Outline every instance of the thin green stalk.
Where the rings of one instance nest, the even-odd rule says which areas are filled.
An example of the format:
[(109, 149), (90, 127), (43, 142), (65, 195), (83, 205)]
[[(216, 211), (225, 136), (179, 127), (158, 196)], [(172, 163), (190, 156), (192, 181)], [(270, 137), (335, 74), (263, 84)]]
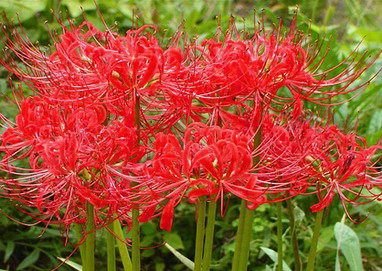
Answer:
[[(136, 205), (132, 210), (132, 231), (131, 229), (132, 235), (132, 265), (133, 271), (140, 271), (140, 236), (139, 213), (139, 209)], [(140, 96), (136, 89), (134, 88), (133, 93), (135, 101), (135, 105), (133, 110), (134, 116), (134, 124), (137, 130), (138, 141), (136, 142), (140, 142), (141, 136), (140, 129), (141, 125), (140, 120)], [(136, 184), (132, 183), (132, 187)]]
[(115, 243), (115, 237), (112, 228), (106, 230), (106, 234), (107, 252), (107, 271), (116, 271), (116, 262)]
[(292, 202), (289, 200), (287, 200), (287, 208), (289, 216), (289, 220), (291, 232), (291, 239), (293, 248), (294, 258), (294, 270), (297, 271), (301, 271), (302, 269), (302, 263), (299, 251), (298, 242), (296, 231), (296, 226), (294, 213), (293, 206)]
[(128, 250), (125, 241), (125, 237), (120, 223), (118, 219), (113, 222), (113, 229), (115, 234), (116, 240), (117, 245), (121, 259), (123, 265), (124, 271), (132, 271), (132, 264)]
[(247, 210), (246, 203), (243, 199), (240, 208), (240, 213), (239, 217), (238, 230), (235, 239), (235, 246), (234, 255), (232, 263), (232, 271), (238, 271), (238, 268), (240, 259), (240, 255), (242, 247), (243, 230), (244, 226), (245, 216)]
[[(86, 245), (87, 244), (83, 243), (79, 245), (79, 249), (81, 258), (81, 262), (84, 263), (85, 261), (85, 257)], [(82, 227), (78, 224), (74, 224), (74, 229), (78, 239), (79, 240), (81, 241), (82, 235)]]
[(208, 203), (208, 212), (207, 219), (208, 217), (205, 235), (204, 252), (202, 266), (202, 270), (205, 271), (209, 271), (210, 269), (211, 260), (213, 244), (214, 231), (217, 203), (213, 200)]
[[(233, 264), (232, 271), (243, 271), (247, 270), (248, 260), (249, 257), (250, 243), (252, 239), (252, 229), (254, 213), (254, 210), (251, 210), (246, 207), (247, 204), (243, 199), (240, 210), (239, 225), (238, 231), (236, 237), (235, 251)], [(261, 132), (260, 130), (256, 132), (253, 142), (254, 150), (255, 150), (260, 146), (261, 142)], [(253, 157), (253, 165), (255, 166), (259, 163), (260, 157), (257, 155)]]
[(86, 228), (87, 234), (85, 242), (85, 254), (84, 271), (94, 271), (95, 267), (95, 260), (94, 256), (95, 246), (95, 233), (94, 214), (94, 210), (93, 206), (89, 203), (88, 202), (86, 206), (87, 210), (87, 215)]
[(311, 6), (311, 18), (310, 18), (313, 23), (315, 23), (316, 13), (317, 8), (318, 4), (318, 0), (314, 0), (312, 5)]
[(251, 210), (247, 208), (246, 209), (244, 221), (242, 237), (241, 249), (239, 261), (238, 271), (243, 271), (247, 270), (248, 260), (249, 257), (250, 243), (252, 239), (252, 228), (253, 224), (254, 210)]
[(197, 218), (196, 239), (195, 246), (194, 271), (201, 271), (202, 269), (202, 262), (203, 250), (205, 231), (205, 224), (206, 206), (206, 202), (204, 198), (200, 198), (196, 206)]
[(317, 252), (317, 246), (320, 233), (320, 231), (322, 224), (323, 214), (323, 210), (319, 212), (317, 212), (316, 216), (314, 229), (313, 234), (311, 241), (311, 245), (310, 250), (308, 256), (307, 266), (306, 271), (314, 271), (315, 260)]
[(276, 204), (277, 206), (277, 242), (278, 248), (277, 253), (278, 251), (277, 264), (277, 271), (282, 271), (283, 269), (283, 243), (282, 236), (283, 232), (282, 217), (282, 203), (280, 202)]
[(140, 271), (140, 227), (138, 218), (139, 216), (139, 212), (137, 209), (133, 209), (132, 212), (132, 263), (133, 271)]

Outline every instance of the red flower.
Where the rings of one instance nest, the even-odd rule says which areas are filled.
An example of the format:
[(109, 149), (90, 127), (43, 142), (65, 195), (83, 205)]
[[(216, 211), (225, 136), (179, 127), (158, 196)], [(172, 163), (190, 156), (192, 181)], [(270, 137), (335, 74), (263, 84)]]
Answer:
[[(169, 98), (170, 103), (174, 98), (185, 114), (191, 110), (196, 113), (207, 112), (214, 115), (213, 108), (221, 111), (240, 112), (260, 107), (265, 108), (271, 107), (278, 110), (284, 109), (283, 105), (294, 104), (296, 100), (300, 103), (301, 99), (319, 103), (323, 103), (334, 96), (355, 91), (358, 87), (348, 88), (373, 61), (361, 67), (355, 58), (349, 66), (333, 78), (328, 77), (332, 69), (325, 71), (319, 70), (323, 60), (318, 58), (319, 52), (312, 52), (312, 48), (305, 48), (308, 40), (297, 30), (293, 21), (287, 33), (281, 27), (270, 33), (260, 30), (254, 33), (250, 39), (242, 37), (232, 26), (224, 37), (205, 40), (200, 44), (191, 43), (186, 45), (182, 54), (175, 48), (170, 48), (165, 56), (175, 68), (171, 69), (166, 73), (166, 68), (161, 82)], [(283, 88), (289, 89), (290, 95), (279, 91)], [(339, 85), (334, 92), (329, 87)], [(228, 106), (234, 108), (227, 110)], [(178, 101), (183, 98), (183, 102)]]
[(311, 207), (312, 211), (317, 212), (329, 206), (336, 194), (339, 198), (347, 213), (346, 203), (357, 204), (361, 204), (369, 202), (380, 197), (381, 193), (376, 193), (373, 189), (374, 186), (380, 186), (381, 180), (381, 174), (375, 166), (373, 161), (373, 157), (377, 150), (381, 148), (380, 146), (375, 146), (367, 148), (363, 139), (352, 134), (344, 134), (336, 126), (331, 126), (326, 129), (317, 140), (318, 147), (308, 159), (311, 164), (307, 170), (312, 179), (320, 202)]
[(0, 180), (4, 188), (2, 196), (14, 199), (28, 207), (37, 207), (38, 213), (29, 214), (37, 219), (49, 223), (59, 223), (69, 227), (71, 223), (85, 223), (86, 203), (90, 203), (95, 207), (98, 227), (106, 224), (109, 220), (114, 219), (109, 213), (112, 209), (114, 213), (119, 199), (124, 198), (130, 186), (130, 180), (124, 175), (128, 175), (128, 166), (133, 172), (135, 163), (139, 161), (144, 153), (143, 147), (139, 146), (136, 130), (126, 125), (121, 118), (108, 123), (105, 109), (101, 106), (75, 107), (68, 103), (60, 104), (51, 104), (46, 98), (36, 97), (25, 99), (21, 104), (21, 110), (13, 127), (8, 127), (0, 138), (0, 151), (3, 155), (0, 164), (1, 170), (10, 173), (10, 178)]
[(185, 197), (192, 203), (196, 202), (200, 197), (206, 197), (210, 200), (215, 201), (220, 199), (223, 205), (224, 195), (231, 193), (258, 205), (261, 194), (254, 189), (256, 182), (256, 177), (249, 173), (252, 166), (251, 145), (250, 138), (237, 131), (214, 126), (210, 127), (200, 123), (194, 123), (187, 127), (183, 141), (182, 146), (173, 134), (158, 134), (154, 146), (154, 157), (149, 163), (147, 170), (148, 177), (144, 184), (147, 191), (143, 197), (146, 206), (142, 220), (147, 220), (156, 211), (153, 207), (167, 201), (162, 212), (161, 225), (162, 229), (170, 230), (175, 206)]
[(310, 125), (309, 122), (290, 119), (286, 117), (282, 117), (270, 115), (265, 118), (261, 132), (262, 136), (262, 143), (258, 154), (260, 157), (258, 166), (256, 168), (259, 178), (259, 189), (263, 190), (268, 196), (268, 200), (273, 200), (277, 201), (287, 199), (305, 193), (310, 186), (306, 172), (306, 157), (315, 150), (315, 140), (320, 132)]
[(259, 154), (261, 158), (257, 168), (258, 176), (257, 189), (268, 195), (268, 201), (278, 201), (301, 195), (317, 194), (320, 202), (310, 207), (313, 212), (319, 211), (329, 206), (335, 195), (339, 196), (346, 211), (345, 203), (358, 204), (365, 203), (378, 198), (380, 194), (373, 191), (373, 187), (381, 185), (381, 175), (373, 161), (373, 156), (381, 146), (366, 147), (363, 139), (352, 134), (344, 134), (335, 126), (322, 127), (310, 124), (306, 121), (285, 119), (278, 117), (265, 119), (262, 134), (262, 141), (263, 147)]

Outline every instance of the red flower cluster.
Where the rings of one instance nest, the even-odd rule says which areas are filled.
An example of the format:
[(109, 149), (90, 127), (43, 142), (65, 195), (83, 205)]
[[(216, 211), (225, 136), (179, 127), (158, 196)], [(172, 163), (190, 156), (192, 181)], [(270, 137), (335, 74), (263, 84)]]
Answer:
[[(39, 213), (36, 218), (43, 220), (50, 220), (54, 217), (66, 225), (76, 222), (81, 223), (85, 218), (84, 207), (87, 201), (102, 212), (119, 192), (115, 184), (121, 177), (112, 172), (115, 165), (127, 167), (129, 163), (137, 163), (144, 153), (143, 148), (139, 146), (135, 128), (130, 127), (122, 121), (108, 121), (108, 125), (104, 125), (107, 116), (105, 108), (101, 105), (95, 105), (88, 107), (77, 107), (72, 104), (53, 105), (48, 99), (38, 96), (25, 99), (21, 104), (20, 112), (16, 119), (16, 123), (9, 126), (2, 135), (0, 151), (4, 154), (0, 165), (3, 171), (8, 172), (12, 177), (1, 181), (4, 186), (3, 195), (17, 200), (27, 205), (37, 207)], [(104, 223), (101, 218), (100, 223)]]
[(252, 166), (252, 153), (250, 145), (250, 138), (238, 131), (212, 126), (207, 126), (201, 123), (193, 123), (186, 128), (182, 144), (178, 140), (173, 134), (159, 134), (154, 144), (154, 156), (147, 166), (146, 172), (147, 180), (145, 184), (151, 190), (144, 202), (148, 203), (147, 210), (153, 212), (159, 203), (167, 200), (162, 216), (161, 227), (170, 230), (174, 207), (185, 197), (192, 203), (196, 202), (199, 197), (206, 197), (210, 200), (222, 200), (227, 193), (231, 193), (252, 203), (259, 201), (261, 193), (254, 189), (256, 182), (256, 175), (250, 173)]
[(263, 138), (264, 142), (273, 141), (263, 156), (263, 163), (259, 165), (259, 179), (263, 180), (265, 192), (272, 195), (269, 200), (278, 200), (302, 194), (313, 193), (317, 194), (319, 202), (310, 208), (314, 212), (322, 210), (330, 204), (334, 195), (338, 194), (343, 204), (348, 203), (360, 204), (364, 199), (371, 200), (377, 198), (381, 195), (371, 191), (373, 187), (381, 185), (381, 173), (372, 161), (374, 155), (381, 146), (366, 147), (363, 139), (353, 134), (345, 134), (336, 127), (332, 125), (324, 127), (312, 125), (305, 121), (291, 121), (287, 123), (274, 120), (263, 125), (266, 131)]
[[(50, 53), (35, 46), (17, 33), (6, 41), (11, 54), (0, 62), (34, 90), (37, 95), (20, 101), (20, 111), (14, 124), (2, 116), (4, 130), (0, 138), (0, 169), (8, 175), (1, 179), (1, 196), (13, 199), (38, 211), (29, 214), (40, 221), (55, 222), (68, 226), (72, 223), (84, 223), (86, 219), (86, 204), (94, 205), (97, 226), (101, 227), (117, 216), (128, 220), (131, 208), (140, 208), (142, 222), (161, 215), (161, 227), (167, 230), (171, 228), (175, 207), (185, 198), (194, 203), (202, 197), (223, 203), (227, 195), (234, 195), (247, 201), (250, 209), (267, 202), (278, 201), (304, 194), (317, 194), (319, 202), (312, 207), (312, 211), (318, 211), (328, 206), (336, 193), (343, 203), (357, 203), (378, 197), (372, 191), (373, 187), (381, 184), (381, 174), (373, 164), (372, 158), (379, 147), (366, 148), (363, 140), (352, 134), (344, 134), (334, 126), (322, 126), (304, 121), (303, 101), (324, 103), (334, 96), (355, 90), (347, 88), (367, 67), (357, 69), (357, 63), (350, 66), (333, 78), (329, 78), (329, 71), (320, 71), (321, 61), (303, 47), (305, 39), (292, 25), (288, 34), (279, 29), (271, 33), (257, 32), (249, 39), (243, 39), (233, 27), (222, 40), (218, 38), (180, 46), (175, 42), (167, 48), (162, 48), (148, 26), (128, 31), (123, 37), (111, 31), (100, 31), (87, 22), (77, 27), (72, 25), (59, 36)], [(338, 85), (335, 91), (329, 88)]]

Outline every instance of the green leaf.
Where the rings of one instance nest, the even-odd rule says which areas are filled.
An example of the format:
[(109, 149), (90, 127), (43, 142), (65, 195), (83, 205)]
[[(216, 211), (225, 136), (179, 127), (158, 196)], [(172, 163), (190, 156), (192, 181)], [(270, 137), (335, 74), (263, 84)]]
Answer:
[(34, 264), (38, 259), (40, 255), (40, 250), (37, 248), (35, 248), (32, 252), (31, 254), (30, 254), (25, 258), (23, 260), (18, 266), (16, 270), (21, 270), (30, 266)]
[(376, 144), (380, 139), (382, 135), (382, 110), (377, 110), (379, 111), (374, 112), (370, 120), (367, 132), (369, 134), (368, 139), (368, 143), (371, 144)]
[(372, 132), (372, 133), (380, 131), (382, 128), (382, 110), (374, 112), (374, 113), (371, 118), (369, 125), (368, 132)]
[(4, 258), (3, 263), (4, 261), (4, 263), (8, 261), (13, 252), (15, 247), (15, 243), (12, 241), (8, 241), (5, 249)]
[(165, 264), (162, 262), (158, 262), (156, 263), (155, 264), (155, 271), (164, 271), (165, 269)]
[(349, 266), (351, 271), (362, 271), (363, 269), (361, 253), (360, 245), (358, 237), (354, 231), (349, 227), (343, 223), (337, 222), (334, 228), (334, 234), (337, 241), (338, 246), (337, 250), (336, 269), (339, 264), (339, 249), (342, 253), (344, 255), (347, 262)]
[(67, 259), (61, 258), (62, 257), (57, 257), (59, 260), (71, 267), (75, 269), (75, 270), (82, 271), (82, 266), (74, 262)]
[(305, 214), (304, 211), (297, 206), (295, 206), (293, 210), (295, 218), (295, 220), (296, 224), (300, 224), (303, 220), (305, 218)]
[(333, 237), (333, 230), (332, 226), (327, 227), (323, 228), (322, 227), (320, 237), (318, 241), (317, 250), (317, 252), (321, 251), (328, 246)]
[(179, 259), (185, 266), (191, 270), (194, 270), (194, 262), (193, 262), (185, 256), (183, 255), (167, 243), (165, 243), (165, 246), (169, 249), (171, 253)]
[(374, 145), (378, 143), (378, 142), (382, 137), (382, 130), (380, 130), (376, 132), (368, 135), (367, 140), (368, 144), (370, 145)]
[[(276, 264), (278, 257), (278, 253), (275, 251), (271, 249), (265, 247), (261, 247), (261, 248), (265, 254), (267, 254)], [(285, 261), (283, 261), (283, 271), (291, 271), (290, 267), (287, 265)]]
[(146, 223), (145, 223), (141, 226), (141, 230), (144, 235), (155, 235), (156, 231), (156, 227), (155, 224), (154, 224), (150, 222)]
[(133, 4), (132, 4), (125, 0), (120, 0), (118, 6), (118, 11), (120, 12), (126, 17), (130, 19), (132, 18), (134, 8)]
[(371, 42), (382, 43), (382, 31), (374, 29), (371, 29), (363, 27), (354, 27), (353, 25), (355, 32), (367, 42)]
[(4, 79), (0, 79), (0, 93), (3, 94), (5, 93), (8, 87), (7, 86), (7, 81)]
[(68, 8), (69, 12), (73, 17), (77, 17), (83, 13), (83, 11), (94, 10), (96, 9), (96, 7), (93, 0), (62, 0), (61, 3), (61, 4), (66, 6)]
[[(6, 1), (0, 1), (0, 11), (4, 11), (9, 19), (14, 20), (18, 18), (21, 22), (22, 22), (31, 18), (32, 17), (37, 13), (44, 10), (47, 4), (47, 0), (8, 0)], [(17, 15), (17, 18), (14, 17)]]
[(184, 249), (184, 246), (182, 241), (179, 235), (175, 233), (165, 233), (164, 235), (164, 239), (166, 243), (170, 244), (173, 248), (178, 250), (179, 249)]

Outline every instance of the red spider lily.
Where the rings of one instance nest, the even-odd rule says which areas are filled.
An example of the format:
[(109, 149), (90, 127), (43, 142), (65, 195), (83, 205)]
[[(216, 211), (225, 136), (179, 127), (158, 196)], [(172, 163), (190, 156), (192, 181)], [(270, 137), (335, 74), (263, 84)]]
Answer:
[(256, 170), (258, 174), (257, 191), (264, 191), (268, 196), (268, 201), (278, 201), (293, 197), (298, 195), (316, 193), (320, 201), (310, 208), (314, 212), (322, 210), (330, 204), (336, 194), (340, 197), (342, 203), (347, 211), (345, 204), (349, 203), (358, 204), (365, 203), (378, 198), (381, 195), (372, 189), (376, 186), (380, 186), (381, 180), (381, 174), (371, 159), (381, 146), (365, 147), (363, 139), (352, 134), (344, 134), (335, 126), (322, 127), (310, 124), (306, 121), (296, 120), (288, 120), (289, 124), (277, 117), (264, 121), (264, 127), (262, 131), (263, 144), (268, 146), (258, 154), (261, 158)]
[(120, 36), (109, 30), (102, 32), (88, 22), (84, 23), (77, 27), (72, 24), (69, 28), (63, 27), (64, 32), (55, 43), (51, 53), (47, 53), (42, 49), (34, 46), (17, 32), (7, 39), (7, 46), (10, 52), (18, 57), (24, 65), (17, 64), (12, 58), (12, 54), (0, 62), (9, 70), (30, 85), (39, 95), (44, 97), (51, 103), (68, 103), (82, 107), (91, 104), (101, 105), (111, 114), (122, 116), (133, 124), (135, 116), (135, 107), (140, 106), (141, 126), (151, 126), (159, 107), (154, 105), (158, 104), (161, 95), (157, 86), (162, 73), (162, 49), (153, 35), (146, 31), (151, 26), (145, 26), (137, 30), (129, 30), (125, 36)]
[(154, 156), (146, 169), (148, 177), (144, 184), (146, 194), (142, 196), (146, 208), (140, 219), (147, 220), (154, 214), (156, 206), (165, 201), (167, 202), (162, 210), (161, 228), (167, 230), (171, 229), (175, 206), (185, 197), (192, 203), (196, 202), (200, 197), (206, 197), (213, 201), (221, 199), (222, 205), (225, 193), (231, 193), (253, 203), (259, 204), (261, 195), (262, 194), (253, 189), (256, 182), (256, 176), (248, 173), (252, 166), (251, 145), (250, 138), (237, 131), (214, 126), (210, 127), (200, 123), (195, 123), (187, 126), (182, 146), (174, 135), (168, 134), (158, 134), (154, 146)]
[[(130, 166), (132, 171), (135, 163), (140, 160), (144, 152), (143, 147), (139, 146), (136, 130), (126, 125), (122, 120), (107, 122), (105, 109), (101, 106), (97, 106), (81, 108), (66, 104), (59, 106), (55, 104), (50, 104), (46, 98), (36, 97), (26, 99), (21, 104), (20, 112), (13, 127), (8, 127), (0, 138), (0, 151), (3, 155), (0, 164), (1, 170), (9, 173), (9, 178), (0, 180), (3, 186), (2, 196), (14, 199), (28, 207), (37, 207), (38, 213), (29, 214), (37, 219), (49, 223), (58, 223), (68, 226), (72, 223), (84, 223), (86, 215), (86, 203), (90, 203), (95, 207), (98, 227), (106, 224), (110, 219), (114, 219), (109, 213), (115, 212), (119, 196), (124, 193), (121, 189), (128, 190), (130, 181), (120, 174), (117, 169), (124, 168), (125, 173)], [(26, 167), (21, 167), (26, 163), (30, 164)]]
[[(252, 39), (242, 38), (232, 26), (223, 40), (215, 39), (206, 40), (199, 44), (186, 45), (185, 54), (178, 54), (171, 50), (171, 60), (176, 63), (177, 71), (162, 78), (162, 84), (171, 98), (178, 100), (181, 96), (187, 101), (184, 105), (186, 113), (191, 106), (194, 112), (206, 111), (210, 113), (213, 108), (226, 110), (231, 106), (236, 106), (230, 111), (243, 110), (248, 106), (256, 108), (261, 107), (269, 107), (278, 108), (282, 105), (291, 104), (302, 99), (314, 102), (321, 103), (334, 96), (353, 91), (359, 88), (348, 88), (373, 61), (369, 64), (361, 67), (355, 61), (333, 78), (329, 78), (329, 73), (340, 65), (323, 72), (319, 70), (323, 60), (317, 58), (319, 52), (311, 52), (313, 48), (304, 48), (306, 40), (304, 36), (296, 30), (295, 21), (293, 21), (288, 33), (283, 33), (282, 25), (272, 33), (267, 33), (262, 29), (254, 33)], [(294, 98), (282, 96), (279, 90), (284, 87), (288, 89)], [(334, 91), (328, 90), (328, 86), (340, 86)], [(192, 103), (191, 99), (198, 102)], [(196, 109), (201, 107), (205, 109)]]
[(338, 195), (345, 210), (347, 213), (346, 203), (356, 204), (360, 204), (369, 202), (380, 197), (381, 193), (374, 190), (374, 186), (380, 186), (382, 178), (380, 172), (373, 161), (373, 157), (381, 146), (374, 146), (367, 148), (363, 139), (353, 134), (344, 134), (336, 126), (331, 126), (326, 129), (316, 141), (317, 147), (307, 159), (311, 163), (307, 171), (312, 178), (319, 198), (319, 202), (311, 207), (312, 211), (317, 212), (327, 207), (332, 201), (335, 195)]
[[(284, 33), (281, 25), (271, 33), (259, 30), (250, 39), (239, 36), (233, 25), (222, 41), (218, 38), (206, 40), (200, 44), (193, 43), (185, 45), (183, 49), (175, 42), (181, 38), (176, 36), (174, 44), (167, 49), (162, 49), (154, 36), (145, 31), (149, 26), (127, 32), (125, 36), (120, 36), (110, 30), (100, 31), (86, 21), (78, 27), (72, 25), (68, 28), (63, 26), (64, 33), (59, 37), (50, 54), (34, 46), (17, 32), (7, 39), (7, 48), (24, 63), (25, 69), (8, 59), (1, 61), (6, 68), (25, 81), (29, 81), (38, 93), (53, 101), (76, 103), (99, 103), (105, 106), (111, 113), (129, 118), (133, 121), (139, 110), (140, 126), (145, 127), (150, 134), (160, 131), (167, 131), (174, 126), (179, 126), (179, 119), (184, 123), (204, 121), (214, 125), (228, 117), (236, 122), (264, 111), (264, 108), (284, 109), (286, 104), (296, 104), (296, 108), (301, 108), (301, 100), (309, 100), (321, 103), (330, 97), (355, 90), (347, 87), (366, 69), (354, 63), (333, 78), (328, 78), (330, 70), (318, 73), (322, 60), (314, 61), (319, 52), (310, 52), (312, 48), (304, 48), (305, 38), (296, 30), (294, 20), (288, 33)], [(279, 91), (283, 87), (288, 88), (294, 98), (282, 96)], [(342, 85), (334, 91), (326, 91), (328, 86)], [(258, 122), (252, 120), (250, 125), (258, 127)]]
[(318, 136), (318, 132), (307, 122), (296, 120), (287, 120), (274, 115), (270, 115), (265, 118), (261, 132), (262, 136), (262, 144), (267, 146), (258, 152), (258, 156), (260, 157), (259, 162), (256, 168), (259, 178), (258, 189), (262, 190), (269, 196), (269, 200), (282, 200), (299, 195), (305, 192), (310, 185), (306, 171), (307, 166), (305, 159), (311, 152), (314, 148), (314, 139)]
[(138, 30), (127, 31), (126, 36), (120, 36), (110, 31), (101, 32), (88, 22), (84, 22), (78, 27), (73, 25), (69, 28), (63, 27), (64, 33), (58, 37), (58, 41), (54, 44), (55, 50), (49, 55), (41, 49), (34, 46), (17, 32), (13, 33), (14, 37), (7, 40), (7, 46), (25, 65), (25, 69), (14, 63), (8, 64), (4, 60), (2, 64), (24, 81), (31, 82), (39, 94), (50, 99), (65, 102), (87, 102), (96, 100), (105, 103), (126, 99), (135, 90), (142, 89), (149, 83), (158, 79), (160, 60), (162, 50), (153, 36), (142, 34), (148, 25)]

